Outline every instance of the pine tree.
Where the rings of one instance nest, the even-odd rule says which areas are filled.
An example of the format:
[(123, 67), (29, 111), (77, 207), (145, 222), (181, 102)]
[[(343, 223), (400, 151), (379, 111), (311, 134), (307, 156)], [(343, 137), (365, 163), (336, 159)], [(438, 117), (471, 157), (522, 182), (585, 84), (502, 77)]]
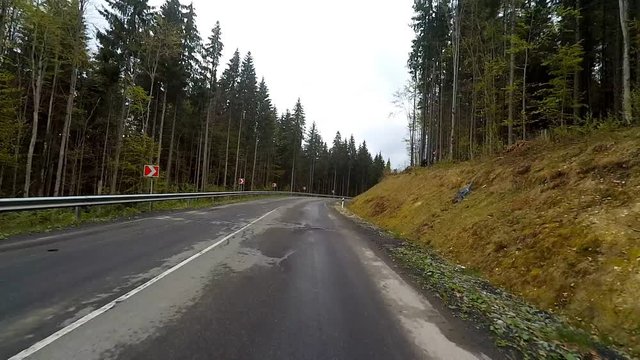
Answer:
[(99, 30), (96, 35), (102, 54), (100, 56), (104, 59), (114, 64), (114, 68), (120, 79), (120, 87), (121, 107), (115, 136), (116, 142), (112, 163), (111, 182), (110, 190), (112, 194), (118, 193), (118, 174), (125, 130), (125, 120), (128, 115), (128, 96), (131, 92), (130, 88), (134, 86), (133, 82), (139, 66), (139, 56), (142, 50), (142, 36), (150, 22), (150, 8), (146, 0), (106, 0), (106, 5), (99, 12), (108, 24), (106, 30)]
[(239, 103), (237, 86), (239, 81), (240, 59), (239, 51), (236, 49), (227, 67), (223, 73), (220, 82), (221, 89), (224, 95), (223, 99), (228, 123), (226, 135), (226, 144), (224, 168), (223, 187), (227, 188), (229, 157), (229, 150), (232, 119), (240, 114), (238, 107)]
[(210, 143), (209, 145), (211, 123), (213, 120), (217, 99), (216, 94), (217, 88), (217, 69), (224, 46), (221, 39), (221, 30), (220, 23), (216, 22), (203, 52), (204, 64), (206, 66), (205, 73), (207, 91), (206, 108), (206, 116), (204, 130), (204, 148), (202, 164), (202, 182), (201, 187), (204, 191), (209, 183), (208, 179), (210, 171), (209, 166)]

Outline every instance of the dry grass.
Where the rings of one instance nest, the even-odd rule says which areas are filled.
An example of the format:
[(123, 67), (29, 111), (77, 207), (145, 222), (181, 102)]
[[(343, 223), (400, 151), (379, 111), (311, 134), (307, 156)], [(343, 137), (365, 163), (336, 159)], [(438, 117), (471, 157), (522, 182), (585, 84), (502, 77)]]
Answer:
[[(479, 271), (492, 282), (521, 296), (544, 309), (565, 315), (573, 324), (592, 332), (604, 340), (621, 346), (640, 355), (640, 225), (640, 128), (613, 132), (598, 132), (587, 136), (569, 137), (553, 142), (539, 141), (519, 144), (500, 156), (457, 164), (446, 164), (427, 169), (417, 169), (389, 178), (353, 201), (351, 209), (362, 217), (418, 243), (429, 245), (446, 258)], [(474, 185), (472, 194), (461, 203), (455, 204), (451, 201), (459, 188), (472, 181)]]

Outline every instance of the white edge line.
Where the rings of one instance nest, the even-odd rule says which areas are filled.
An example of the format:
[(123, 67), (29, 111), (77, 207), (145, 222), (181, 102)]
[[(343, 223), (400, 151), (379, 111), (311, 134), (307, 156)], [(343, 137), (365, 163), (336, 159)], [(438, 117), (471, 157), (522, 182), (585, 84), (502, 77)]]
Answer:
[(277, 210), (276, 208), (258, 218), (236, 231), (226, 236), (220, 240), (195, 254), (136, 288), (108, 303), (100, 308), (95, 310), (56, 332), (44, 339), (39, 341), (28, 348), (9, 358), (8, 360), (21, 360), (28, 357), (67, 334), (109, 310), (113, 308), (119, 303), (126, 300), (187, 264), (197, 258), (213, 249), (229, 239), (240, 233)]

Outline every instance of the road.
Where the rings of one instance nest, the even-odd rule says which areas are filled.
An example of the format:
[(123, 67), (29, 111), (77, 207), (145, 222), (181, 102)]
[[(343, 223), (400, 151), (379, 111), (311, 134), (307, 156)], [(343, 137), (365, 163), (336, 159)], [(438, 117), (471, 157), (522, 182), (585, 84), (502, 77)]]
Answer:
[(61, 231), (47, 236), (38, 235), (0, 243), (0, 358), (23, 359), (444, 359), (484, 359), (500, 357), (486, 336), (447, 312), (412, 287), (377, 248), (371, 237), (376, 235), (354, 223), (334, 209), (334, 201), (313, 199), (268, 199), (207, 209), (154, 214), (131, 220)]

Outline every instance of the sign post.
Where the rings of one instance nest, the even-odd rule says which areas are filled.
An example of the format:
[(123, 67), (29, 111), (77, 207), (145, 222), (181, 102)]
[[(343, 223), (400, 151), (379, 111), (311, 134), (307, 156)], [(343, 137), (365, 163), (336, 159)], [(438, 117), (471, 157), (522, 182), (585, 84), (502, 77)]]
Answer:
[(238, 183), (241, 189), (242, 192), (244, 189), (245, 179), (243, 178), (239, 178)]

